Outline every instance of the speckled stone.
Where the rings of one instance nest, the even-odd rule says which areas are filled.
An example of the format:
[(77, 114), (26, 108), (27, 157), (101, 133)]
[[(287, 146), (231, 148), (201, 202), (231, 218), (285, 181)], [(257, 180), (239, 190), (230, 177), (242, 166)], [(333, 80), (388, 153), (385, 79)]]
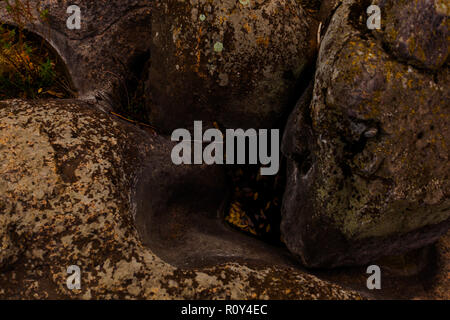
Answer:
[(151, 122), (165, 131), (192, 126), (194, 119), (210, 123), (214, 121), (226, 127), (235, 128), (271, 128), (287, 113), (292, 99), (297, 97), (302, 89), (298, 84), (303, 71), (314, 59), (316, 34), (318, 22), (313, 14), (303, 8), (300, 2), (280, 0), (237, 1), (233, 0), (199, 0), (187, 1), (166, 0), (153, 2), (151, 60), (147, 85), (148, 104)]
[[(69, 0), (30, 0), (34, 18), (26, 25), (26, 29), (37, 34), (46, 40), (57, 52), (65, 63), (71, 78), (80, 98), (102, 101), (109, 105), (119, 102), (121, 95), (126, 95), (126, 88), (128, 81), (135, 81), (135, 77), (140, 75), (133, 74), (134, 69), (142, 68), (148, 55), (151, 39), (151, 1), (141, 0), (98, 0), (94, 1), (84, 0), (75, 2), (81, 9), (81, 30), (69, 30), (65, 22), (69, 16), (66, 11), (74, 2)], [(0, 5), (0, 21), (14, 24), (4, 8), (6, 4), (3, 1)], [(38, 3), (40, 8), (48, 10), (48, 19), (44, 22), (39, 19), (39, 14), (33, 10)]]
[[(346, 265), (363, 265), (384, 255), (397, 254), (432, 243), (447, 231), (450, 225), (449, 143), (450, 73), (446, 65), (432, 74), (398, 59), (385, 50), (374, 34), (363, 28), (366, 7), (358, 1), (343, 1), (334, 15), (321, 43), (314, 85), (300, 102), (290, 119), (284, 139), (283, 150), (289, 159), (287, 188), (283, 202), (282, 232), (288, 248), (308, 266), (327, 267)], [(423, 14), (434, 14), (428, 10)]]

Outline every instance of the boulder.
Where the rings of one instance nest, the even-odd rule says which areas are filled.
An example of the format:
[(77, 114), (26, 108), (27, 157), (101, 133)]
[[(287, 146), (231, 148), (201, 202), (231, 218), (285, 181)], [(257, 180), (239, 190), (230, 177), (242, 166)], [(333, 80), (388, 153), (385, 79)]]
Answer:
[(288, 113), (291, 100), (298, 98), (299, 92), (298, 83), (305, 68), (311, 61), (316, 50), (316, 32), (318, 24), (311, 13), (303, 8), (299, 1), (271, 0), (266, 1), (204, 0), (185, 1), (167, 0), (154, 1), (152, 14), (151, 61), (146, 89), (151, 122), (165, 131), (181, 128), (191, 127), (194, 120), (200, 120), (210, 123), (216, 121), (225, 127), (238, 128), (271, 128)]
[[(285, 134), (282, 149), (288, 160), (288, 181), (283, 203), (281, 231), (288, 248), (308, 267), (333, 267), (347, 265), (363, 265), (385, 255), (397, 254), (432, 243), (447, 231), (450, 225), (449, 144), (450, 140), (449, 111), (450, 105), (448, 85), (450, 78), (448, 67), (444, 66), (432, 73), (398, 60), (396, 55), (386, 50), (375, 34), (361, 28), (361, 20), (365, 23), (367, 7), (356, 1), (344, 1), (338, 8), (321, 43), (314, 84), (305, 94), (292, 114)], [(420, 17), (428, 21), (441, 20), (440, 12), (431, 10), (420, 11)], [(431, 32), (432, 24), (424, 24), (424, 33)], [(430, 61), (441, 61), (429, 55)]]
[[(170, 166), (170, 142), (167, 138), (147, 132), (99, 110), (98, 106), (76, 100), (38, 101), (9, 100), (0, 102), (0, 246), (0, 298), (53, 299), (69, 298), (136, 299), (192, 299), (205, 298), (259, 299), (274, 298), (310, 299), (326, 298), (361, 299), (358, 294), (281, 264), (275, 265), (272, 260), (252, 266), (239, 261), (239, 256), (233, 256), (225, 262), (196, 267), (180, 268), (168, 263), (143, 244), (133, 217), (143, 215), (136, 210), (143, 210), (137, 187), (140, 175), (155, 183), (146, 190), (145, 197), (152, 200), (156, 211), (172, 208), (167, 204), (173, 203), (188, 212), (189, 207), (195, 207), (190, 197), (175, 199), (162, 195), (166, 190), (174, 196), (183, 194), (182, 187), (188, 189), (189, 194), (204, 192), (204, 188), (191, 183), (186, 174), (194, 176), (200, 174), (215, 180), (216, 187), (207, 194), (220, 199), (220, 178), (214, 178), (215, 169), (200, 168), (197, 174), (193, 168)], [(67, 268), (72, 265), (80, 266), (81, 273), (81, 289), (68, 290), (67, 285)], [(168, 190), (165, 178), (178, 192)], [(160, 221), (150, 220), (146, 222), (165, 227)], [(184, 256), (188, 252), (178, 251), (178, 256)], [(153, 166), (155, 175), (149, 171), (143, 172)], [(240, 244), (232, 241), (230, 246)]]

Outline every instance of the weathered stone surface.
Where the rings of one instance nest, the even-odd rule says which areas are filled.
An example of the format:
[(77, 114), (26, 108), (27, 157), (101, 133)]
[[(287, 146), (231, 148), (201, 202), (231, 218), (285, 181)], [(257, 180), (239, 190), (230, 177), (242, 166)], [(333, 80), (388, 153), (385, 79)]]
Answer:
[(298, 2), (281, 0), (251, 1), (219, 0), (209, 1), (202, 0), (186, 1), (164, 0), (154, 2), (152, 17), (152, 40), (151, 51), (152, 57), (147, 88), (149, 99), (150, 116), (152, 123), (164, 130), (192, 126), (193, 121), (201, 119), (206, 122), (217, 121), (226, 127), (261, 128), (272, 127), (277, 120), (286, 113), (291, 99), (296, 96), (298, 90), (296, 86), (301, 74), (315, 50), (317, 24), (311, 16)]
[[(146, 104), (152, 123), (162, 131), (167, 132), (175, 128), (192, 125), (193, 120), (214, 121), (229, 127), (271, 127), (288, 112), (289, 103), (297, 98), (300, 76), (306, 65), (315, 58), (317, 21), (313, 19), (313, 14), (303, 8), (304, 1), (269, 0), (263, 1), (177, 1), (173, 0), (155, 1), (132, 0), (122, 1), (80, 1), (77, 5), (81, 8), (82, 20), (81, 30), (69, 30), (65, 24), (69, 15), (66, 11), (71, 2), (63, 0), (57, 2), (45, 0), (40, 2), (40, 9), (48, 9), (48, 22), (42, 22), (36, 17), (32, 23), (27, 24), (27, 29), (38, 34), (50, 43), (59, 54), (66, 65), (80, 98), (106, 102), (105, 106), (113, 106), (119, 103), (126, 104), (137, 81), (146, 81)], [(0, 21), (13, 23), (1, 3), (0, 8)], [(307, 6), (319, 6), (315, 2)]]
[(445, 66), (433, 75), (394, 59), (370, 33), (361, 31), (355, 24), (365, 13), (366, 7), (357, 5), (355, 1), (344, 1), (335, 13), (321, 45), (311, 105), (304, 98), (292, 115), (288, 126), (283, 148), (289, 159), (288, 180), (283, 207), (282, 232), (288, 248), (299, 256), (307, 266), (329, 266), (365, 264), (383, 255), (396, 254), (434, 242), (450, 227), (449, 170), (448, 166), (450, 133), (449, 120), (449, 70)]
[(446, 235), (441, 238), (437, 244), (437, 250), (438, 262), (437, 266), (438, 270), (436, 278), (433, 284), (432, 289), (435, 299), (450, 300), (450, 231)]
[(227, 262), (242, 262), (253, 263), (260, 266), (260, 264), (294, 266), (293, 260), (288, 251), (282, 248), (277, 248), (269, 245), (231, 229), (224, 221), (223, 214), (228, 204), (230, 186), (227, 185), (223, 166), (194, 165), (187, 165), (175, 166), (170, 160), (172, 143), (166, 143), (158, 153), (152, 152), (151, 158), (145, 164), (137, 179), (135, 195), (136, 211), (136, 226), (144, 244), (151, 248), (154, 253), (167, 262), (178, 267), (189, 268), (207, 265), (216, 265)]
[[(69, 6), (74, 4), (73, 1), (63, 0), (56, 1), (50, 0), (30, 0), (32, 9), (39, 3), (40, 10), (48, 9), (48, 21), (42, 22), (39, 18), (39, 14), (34, 11), (34, 19), (26, 25), (27, 29), (39, 35), (51, 44), (65, 63), (75, 88), (81, 98), (107, 100), (108, 104), (118, 103), (121, 97), (117, 92), (127, 95), (127, 82), (132, 80), (140, 74), (133, 74), (134, 70), (140, 72), (149, 56), (151, 25), (151, 2), (143, 0), (83, 0), (76, 3), (81, 9), (81, 30), (71, 30), (67, 28), (66, 22), (69, 16), (66, 11)], [(6, 11), (4, 1), (0, 5), (0, 21), (15, 24)]]
[[(163, 261), (149, 249), (143, 246), (134, 225), (135, 204), (136, 196), (134, 190), (135, 180), (148, 161), (171, 161), (165, 158), (169, 143), (166, 138), (149, 134), (118, 120), (90, 105), (74, 100), (29, 102), (18, 100), (0, 101), (0, 269), (0, 297), (5, 298), (158, 298), (162, 299), (225, 298), (241, 299), (254, 298), (306, 298), (361, 298), (357, 294), (285, 266), (266, 266), (254, 267), (232, 262), (210, 267), (179, 269)], [(82, 272), (82, 289), (71, 291), (66, 288), (67, 267), (71, 265), (78, 265)], [(171, 175), (183, 176), (184, 168), (178, 173), (173, 168), (167, 171), (169, 181), (177, 182)], [(158, 184), (148, 191), (147, 198), (161, 194)], [(161, 164), (155, 163), (155, 168), (164, 168)]]
[(450, 4), (445, 0), (427, 1), (429, 0), (409, 1), (380, 0), (373, 2), (380, 7), (382, 14), (382, 23), (383, 29), (374, 33), (397, 58), (407, 62), (412, 65), (422, 68), (437, 70), (449, 61), (450, 15)]
[(448, 299), (450, 292), (450, 280), (449, 276), (450, 266), (450, 259), (449, 255), (450, 249), (450, 232), (440, 238), (437, 243), (419, 249), (413, 250), (401, 255), (391, 256), (387, 256), (370, 263), (380, 267), (382, 274), (382, 290), (369, 290), (367, 287), (367, 265), (332, 269), (320, 269), (312, 271), (313, 274), (329, 281), (355, 290), (372, 299), (395, 300), (419, 300), (417, 299), (433, 300)]
[[(230, 231), (219, 218), (226, 195), (225, 181), (221, 168), (201, 166), (175, 167), (170, 161), (171, 142), (165, 137), (150, 135), (99, 111), (102, 100), (111, 105), (126, 97), (128, 83), (146, 79), (147, 103), (153, 123), (163, 131), (190, 126), (195, 119), (232, 127), (271, 127), (287, 110), (289, 100), (297, 95), (297, 81), (316, 50), (317, 18), (322, 20), (322, 42), (316, 77), (289, 118), (282, 150), (288, 158), (288, 183), (284, 201), (282, 232), (288, 247), (305, 265), (315, 267), (364, 264), (381, 256), (400, 253), (432, 243), (449, 228), (449, 138), (448, 5), (443, 1), (374, 1), (383, 8), (383, 30), (369, 32), (365, 26), (366, 1), (324, 1), (320, 15), (303, 9), (317, 6), (318, 1), (263, 0), (259, 1), (81, 1), (82, 30), (66, 29), (68, 1), (43, 0), (41, 8), (49, 8), (49, 23), (34, 22), (26, 27), (46, 39), (61, 56), (82, 99), (92, 102), (69, 101), (27, 102), (19, 100), (0, 102), (0, 265), (0, 297), (43, 298), (79, 297), (86, 298), (360, 298), (357, 294), (294, 269), (287, 253)], [(83, 273), (81, 292), (66, 289), (67, 266), (79, 264)], [(436, 295), (445, 297), (447, 267), (445, 263)], [(0, 3), (0, 20), (11, 23)], [(447, 238), (442, 239), (440, 247), (447, 259)], [(330, 24), (327, 16), (339, 7)]]

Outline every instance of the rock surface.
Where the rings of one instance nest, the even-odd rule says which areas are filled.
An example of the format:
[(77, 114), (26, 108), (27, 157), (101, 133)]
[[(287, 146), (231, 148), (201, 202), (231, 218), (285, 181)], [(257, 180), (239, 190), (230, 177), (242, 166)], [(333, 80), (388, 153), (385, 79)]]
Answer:
[(315, 40), (317, 24), (312, 15), (297, 2), (281, 0), (251, 1), (219, 0), (209, 1), (202, 0), (188, 1), (165, 0), (155, 1), (152, 17), (152, 41), (151, 50), (152, 58), (147, 86), (151, 122), (164, 130), (191, 127), (195, 119), (211, 123), (215, 121), (226, 127), (237, 128), (271, 128), (288, 110), (289, 102), (299, 94), (297, 85), (301, 74), (311, 59), (316, 47)]
[[(221, 298), (244, 299), (286, 298), (299, 299), (336, 298), (361, 298), (358, 294), (285, 266), (266, 266), (254, 267), (232, 262), (211, 267), (180, 269), (165, 262), (143, 245), (134, 226), (134, 191), (135, 179), (146, 161), (159, 161), (170, 143), (165, 138), (152, 135), (97, 110), (94, 106), (76, 100), (28, 102), (19, 100), (0, 101), (0, 217), (1, 221), (0, 238), (0, 298), (149, 298), (170, 299)], [(67, 268), (71, 265), (78, 265), (81, 269), (82, 289), (71, 291), (66, 288)], [(148, 190), (148, 197), (152, 197), (152, 190)], [(154, 186), (156, 195), (158, 186)]]
[[(68, 0), (57, 1), (49, 0), (29, 0), (33, 9), (37, 4), (41, 10), (48, 9), (48, 19), (44, 23), (39, 17), (38, 13), (34, 11), (34, 19), (25, 26), (28, 30), (36, 33), (50, 43), (64, 61), (74, 85), (81, 98), (100, 101), (105, 100), (109, 104), (119, 103), (122, 96), (130, 95), (129, 88), (126, 88), (129, 82), (140, 76), (140, 72), (149, 56), (151, 25), (151, 2), (143, 0), (103, 0), (95, 1), (85, 0), (76, 2), (81, 10), (81, 30), (69, 30), (65, 22), (71, 16), (67, 12), (67, 8), (75, 3)], [(5, 5), (4, 1), (0, 5), (0, 20), (4, 22), (15, 23), (5, 9)]]
[(434, 283), (432, 286), (432, 291), (435, 299), (450, 300), (450, 231), (445, 236), (441, 238), (437, 244), (437, 252), (439, 261), (437, 265), (439, 271), (438, 272)]
[[(397, 56), (385, 51), (377, 38), (366, 30), (362, 31), (360, 23), (364, 21), (366, 7), (355, 1), (344, 1), (337, 10), (321, 43), (313, 90), (306, 93), (291, 116), (284, 139), (283, 150), (289, 159), (287, 188), (283, 202), (282, 232), (288, 248), (300, 257), (304, 264), (311, 267), (331, 267), (345, 265), (363, 265), (383, 255), (398, 254), (436, 241), (450, 226), (449, 144), (450, 140), (449, 111), (449, 89), (450, 73), (446, 65), (432, 74), (397, 60)], [(420, 18), (432, 21), (442, 19), (441, 15), (432, 10), (420, 11)], [(441, 64), (442, 59), (430, 55), (430, 60), (421, 62), (431, 66)], [(441, 37), (427, 39), (435, 46), (441, 47)], [(433, 24), (424, 24), (423, 34), (430, 33)]]
[[(69, 30), (66, 25), (67, 9), (72, 3), (65, 0), (56, 2), (45, 0), (39, 2), (39, 8), (48, 10), (48, 19), (45, 23), (36, 18), (26, 26), (28, 30), (37, 33), (51, 44), (65, 63), (80, 98), (106, 102), (106, 106), (127, 105), (137, 85), (145, 86), (146, 104), (152, 124), (161, 131), (168, 132), (176, 128), (192, 126), (194, 119), (210, 123), (214, 121), (233, 128), (270, 127), (289, 112), (289, 103), (298, 96), (298, 81), (303, 70), (313, 61), (316, 50), (315, 35), (318, 23), (311, 12), (305, 10), (299, 2), (282, 0), (240, 1), (231, 0), (221, 1), (181, 1), (171, 0), (157, 1), (129, 0), (105, 1), (82, 1), (78, 2), (82, 17), (81, 30)], [(0, 20), (14, 24), (1, 3), (0, 8)], [(32, 4), (39, 1), (31, 0)]]
[(397, 58), (417, 67), (433, 70), (437, 70), (450, 61), (449, 56), (450, 20), (450, 6), (447, 0), (426, 1), (428, 0), (410, 1), (378, 0), (373, 3), (379, 6), (383, 14), (383, 29), (374, 33), (390, 51)]
[[(301, 88), (297, 83), (316, 52), (316, 36), (322, 37), (316, 75), (291, 115), (284, 136), (283, 151), (288, 159), (288, 182), (283, 204), (282, 234), (287, 246), (307, 267), (331, 267), (347, 265), (364, 265), (382, 256), (402, 253), (434, 242), (449, 229), (449, 121), (448, 6), (445, 1), (374, 1), (383, 9), (383, 28), (378, 31), (367, 31), (365, 11), (370, 1), (323, 1), (320, 13), (304, 10), (310, 6), (317, 7), (318, 1), (263, 0), (259, 1), (188, 1), (161, 0), (81, 1), (82, 30), (68, 30), (66, 9), (72, 2), (43, 0), (40, 7), (50, 9), (47, 24), (36, 21), (26, 27), (46, 39), (63, 59), (82, 100), (29, 102), (18, 100), (0, 102), (0, 271), (0, 297), (43, 298), (224, 298), (245, 299), (285, 298), (300, 299), (333, 298), (361, 298), (358, 294), (300, 271), (285, 252), (228, 230), (219, 218), (226, 195), (226, 182), (221, 168), (198, 166), (175, 167), (170, 161), (171, 142), (164, 136), (153, 135), (98, 111), (127, 97), (130, 84), (145, 80), (148, 109), (153, 123), (164, 133), (178, 127), (189, 127), (195, 119), (231, 127), (271, 127), (278, 123)], [(448, 282), (448, 236), (439, 243), (442, 270), (435, 296), (444, 297)], [(79, 265), (83, 271), (81, 292), (66, 290), (67, 266)], [(0, 3), (0, 20), (12, 23)], [(323, 22), (322, 33), (317, 33), (318, 18)]]

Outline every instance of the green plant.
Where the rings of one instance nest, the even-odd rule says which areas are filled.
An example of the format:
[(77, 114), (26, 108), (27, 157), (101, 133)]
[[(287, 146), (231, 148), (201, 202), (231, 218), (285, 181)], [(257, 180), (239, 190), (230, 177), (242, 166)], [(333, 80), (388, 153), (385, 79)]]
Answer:
[(29, 23), (31, 23), (38, 19), (45, 22), (48, 16), (48, 10), (44, 9), (40, 10), (39, 1), (35, 2), (35, 6), (32, 7), (29, 0), (2, 0), (9, 15), (15, 26), (3, 25), (0, 24), (0, 99), (19, 97), (24, 98), (69, 97), (73, 96), (72, 90), (65, 74), (64, 68), (62, 68), (57, 56), (45, 42), (44, 40), (25, 31), (25, 26)]

